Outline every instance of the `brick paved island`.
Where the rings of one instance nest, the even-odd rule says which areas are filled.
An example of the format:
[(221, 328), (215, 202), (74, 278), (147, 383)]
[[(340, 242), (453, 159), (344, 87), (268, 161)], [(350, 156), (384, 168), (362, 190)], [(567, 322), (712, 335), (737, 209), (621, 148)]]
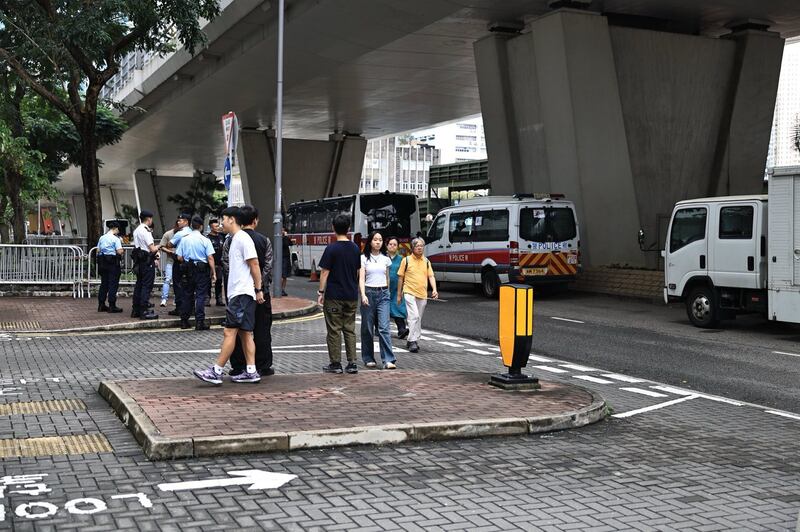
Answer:
[(605, 418), (606, 402), (596, 393), (566, 383), (542, 382), (542, 389), (534, 392), (509, 392), (487, 385), (489, 374), (467, 372), (365, 371), (355, 375), (332, 375), (317, 373), (274, 375), (255, 385), (225, 383), (217, 388), (191, 378), (178, 378), (108, 381), (100, 384), (99, 391), (131, 430), (149, 458), (161, 459), (234, 453), (277, 451), (362, 444), (382, 444), (443, 439), (526, 434), (579, 427)]

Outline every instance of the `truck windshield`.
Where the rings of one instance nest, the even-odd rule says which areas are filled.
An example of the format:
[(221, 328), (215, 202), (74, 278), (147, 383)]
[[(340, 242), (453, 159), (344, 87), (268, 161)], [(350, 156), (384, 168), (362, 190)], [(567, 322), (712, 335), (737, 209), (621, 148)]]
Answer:
[(392, 236), (400, 238), (411, 238), (411, 224), (412, 216), (417, 209), (415, 196), (407, 194), (390, 194), (369, 194), (360, 196), (360, 210), (366, 217), (368, 224), (368, 232), (377, 231), (381, 232), (385, 238)]
[(569, 207), (544, 207), (540, 208), (525, 208), (521, 210), (520, 221), (520, 235), (523, 239), (535, 242), (561, 242), (573, 239), (577, 234), (573, 212)]

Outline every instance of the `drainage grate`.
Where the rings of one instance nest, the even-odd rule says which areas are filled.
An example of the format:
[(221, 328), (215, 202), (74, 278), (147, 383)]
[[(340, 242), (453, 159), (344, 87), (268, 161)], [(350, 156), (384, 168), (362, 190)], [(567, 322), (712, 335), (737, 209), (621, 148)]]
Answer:
[(31, 414), (39, 414), (66, 411), (86, 411), (86, 406), (83, 401), (74, 399), (66, 400), (53, 400), (29, 402), (20, 402), (0, 404), (0, 416), (10, 415)]
[(69, 436), (0, 440), (0, 458), (49, 456), (58, 455), (75, 455), (93, 453), (113, 452), (113, 448), (103, 434), (85, 434)]
[(38, 321), (13, 321), (11, 322), (0, 322), (0, 330), (13, 331), (24, 331), (35, 330), (40, 329), (40, 325)]

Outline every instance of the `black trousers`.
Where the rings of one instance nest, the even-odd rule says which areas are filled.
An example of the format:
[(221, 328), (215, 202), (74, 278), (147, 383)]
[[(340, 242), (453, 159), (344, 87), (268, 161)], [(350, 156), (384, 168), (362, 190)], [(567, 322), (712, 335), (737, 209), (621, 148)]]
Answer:
[(155, 279), (155, 267), (153, 259), (149, 258), (144, 261), (140, 261), (135, 265), (134, 269), (136, 277), (136, 282), (134, 288), (132, 305), (134, 310), (145, 311), (150, 298)]
[(188, 320), (191, 314), (192, 306), (194, 304), (195, 316), (198, 323), (205, 319), (205, 304), (207, 299), (210, 286), (210, 269), (207, 263), (185, 263), (180, 266), (183, 273), (182, 280), (182, 305), (180, 308), (180, 316), (182, 320)]
[(173, 283), (174, 297), (176, 308), (180, 312), (183, 307), (183, 284), (184, 286), (183, 277), (183, 264), (176, 259), (173, 264), (172, 277)]
[[(255, 317), (255, 327), (253, 332), (255, 347), (255, 363), (257, 371), (261, 372), (272, 367), (273, 363), (272, 340), (271, 336), (272, 314), (271, 299), (268, 293), (264, 291), (265, 302), (256, 306)], [(246, 369), (246, 363), (240, 338), (237, 335), (236, 344), (230, 360), (231, 365), (234, 372)]]
[[(216, 276), (216, 281), (214, 284), (214, 294), (216, 301), (222, 301), (222, 289), (223, 279), (222, 270), (221, 266), (215, 266)], [(209, 286), (208, 293), (209, 299), (211, 296), (211, 286)]]
[(99, 304), (104, 306), (107, 298), (110, 307), (116, 307), (117, 294), (121, 270), (119, 260), (117, 255), (112, 256), (102, 256), (98, 257), (98, 268), (101, 280), (98, 295)]

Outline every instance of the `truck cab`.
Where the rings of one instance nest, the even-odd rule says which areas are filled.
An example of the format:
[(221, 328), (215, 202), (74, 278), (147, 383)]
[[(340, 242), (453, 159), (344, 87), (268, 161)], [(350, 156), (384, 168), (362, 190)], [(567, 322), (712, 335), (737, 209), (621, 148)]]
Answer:
[(688, 319), (697, 327), (714, 327), (723, 319), (734, 318), (737, 314), (749, 312), (766, 313), (767, 297), (767, 195), (751, 195), (703, 198), (678, 202), (673, 211), (666, 241), (666, 249), (662, 251), (665, 267), (665, 280), (664, 295), (665, 301), (685, 301)]

